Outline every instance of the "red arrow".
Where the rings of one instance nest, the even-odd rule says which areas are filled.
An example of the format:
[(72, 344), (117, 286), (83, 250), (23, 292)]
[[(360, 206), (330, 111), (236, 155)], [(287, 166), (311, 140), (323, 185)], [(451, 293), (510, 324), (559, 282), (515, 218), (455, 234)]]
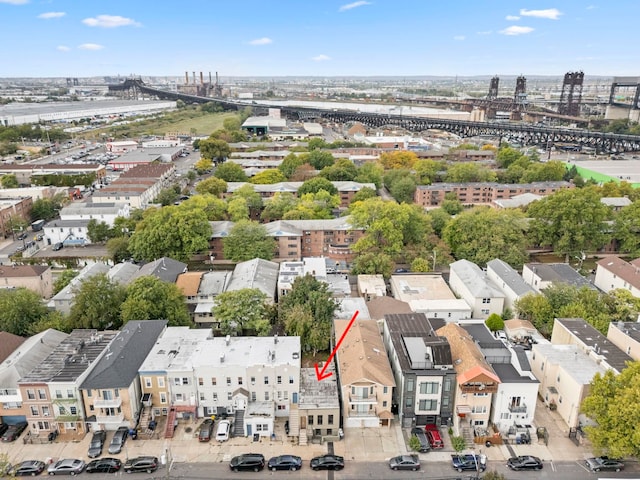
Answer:
[(342, 334), (336, 345), (329, 356), (322, 369), (319, 369), (318, 363), (315, 364), (315, 369), (318, 382), (319, 381), (328, 378), (332, 375), (333, 372), (325, 373), (346, 335), (355, 321), (360, 311), (355, 311), (347, 327)]

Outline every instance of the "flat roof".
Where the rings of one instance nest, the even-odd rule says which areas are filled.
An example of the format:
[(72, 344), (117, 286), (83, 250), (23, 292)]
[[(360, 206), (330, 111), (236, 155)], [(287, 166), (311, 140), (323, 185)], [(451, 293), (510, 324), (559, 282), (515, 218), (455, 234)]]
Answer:
[(298, 403), (300, 409), (317, 409), (340, 408), (337, 379), (333, 362), (327, 368), (326, 372), (332, 372), (333, 375), (319, 382), (316, 375), (315, 368), (304, 368), (300, 369), (300, 389)]
[(568, 164), (573, 165), (598, 173), (612, 177), (614, 179), (631, 183), (640, 183), (640, 160), (631, 159), (627, 160), (598, 160), (576, 161)]
[(400, 275), (392, 275), (390, 281), (391, 285), (397, 299), (402, 301), (409, 302), (412, 300), (455, 300), (456, 297), (440, 274), (402, 274)]

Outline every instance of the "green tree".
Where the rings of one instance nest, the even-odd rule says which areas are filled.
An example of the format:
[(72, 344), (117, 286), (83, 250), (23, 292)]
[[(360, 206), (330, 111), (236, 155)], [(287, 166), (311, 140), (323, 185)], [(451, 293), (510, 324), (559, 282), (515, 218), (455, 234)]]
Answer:
[(321, 170), (326, 167), (330, 166), (334, 164), (334, 157), (330, 152), (316, 149), (307, 154), (301, 155), (305, 158), (305, 162), (310, 164), (314, 168), (317, 170)]
[(380, 164), (386, 169), (411, 169), (418, 160), (417, 155), (413, 152), (403, 150), (399, 151), (383, 152), (380, 156)]
[(243, 220), (236, 223), (231, 229), (228, 236), (223, 239), (223, 250), (225, 258), (235, 262), (240, 262), (258, 258), (269, 260), (273, 258), (276, 246), (275, 240), (269, 236), (265, 227), (259, 223), (247, 220)]
[(194, 164), (194, 168), (197, 173), (197, 174), (202, 175), (206, 173), (206, 172), (210, 172), (213, 168), (213, 162), (211, 159), (202, 157)]
[(354, 275), (365, 274), (380, 274), (389, 279), (392, 273), (394, 262), (389, 255), (382, 253), (365, 252), (356, 256), (356, 257), (353, 263), (352, 272)]
[(223, 180), (227, 182), (247, 182), (247, 177), (242, 168), (239, 164), (232, 162), (225, 162), (216, 167), (214, 174), (214, 176)]
[(358, 173), (354, 180), (361, 183), (371, 183), (375, 184), (376, 188), (380, 188), (383, 183), (384, 168), (379, 163), (375, 162), (366, 162), (358, 168)]
[(509, 146), (502, 146), (496, 154), (496, 162), (499, 167), (505, 169), (524, 156), (520, 151)]
[(438, 162), (434, 160), (428, 159), (422, 159), (417, 161), (414, 165), (415, 176), (416, 178), (416, 183), (420, 185), (429, 185), (433, 183), (437, 180), (438, 174), (439, 171), (443, 170), (442, 165)]
[(390, 194), (394, 197), (395, 200), (401, 203), (413, 203), (414, 195), (416, 188), (416, 183), (413, 177), (409, 176), (402, 178), (395, 181), (390, 185), (389, 190)]
[(108, 329), (118, 330), (122, 324), (120, 314), (120, 309), (126, 297), (126, 291), (124, 287), (110, 280), (107, 275), (101, 273), (84, 280), (73, 289), (74, 295), (74, 301), (69, 314), (69, 321), (73, 328), (82, 328), (103, 330)]
[(241, 220), (249, 220), (249, 208), (246, 199), (242, 197), (237, 197), (235, 198), (230, 198), (227, 204), (227, 211), (229, 218), (232, 222), (237, 222)]
[(311, 138), (307, 143), (307, 147), (309, 151), (326, 148), (328, 147), (327, 143), (321, 138)]
[(108, 240), (106, 244), (107, 251), (110, 257), (116, 264), (131, 258), (131, 253), (128, 248), (129, 244), (129, 237), (115, 237)]
[(414, 434), (410, 436), (409, 443), (409, 447), (412, 451), (416, 451), (417, 452), (421, 450), (422, 446), (420, 441), (417, 436)]
[(464, 438), (465, 437), (457, 436), (451, 436), (451, 440), (452, 446), (456, 452), (460, 453), (461, 452), (466, 448), (466, 442)]
[(574, 188), (561, 190), (529, 205), (527, 210), (528, 216), (533, 219), (529, 224), (528, 237), (532, 245), (551, 245), (556, 253), (565, 255), (567, 263), (570, 255), (597, 250), (605, 243), (608, 237), (607, 231), (610, 227), (606, 223), (610, 216), (610, 211), (608, 207), (600, 202), (600, 198), (595, 188), (586, 188), (578, 189)]
[(467, 162), (463, 163), (457, 163), (449, 167), (445, 177), (445, 181), (452, 183), (481, 182), (493, 182), (497, 180), (496, 174), (491, 170), (475, 163)]
[(493, 313), (485, 320), (485, 324), (490, 331), (493, 332), (504, 329), (504, 321), (500, 315)]
[(58, 293), (70, 283), (72, 279), (78, 275), (78, 271), (71, 269), (65, 269), (59, 274), (53, 284), (53, 294), (55, 295)]
[(261, 215), (261, 219), (266, 222), (269, 222), (282, 219), (285, 214), (290, 211), (295, 209), (298, 203), (298, 199), (290, 192), (277, 192), (274, 196), (265, 203), (265, 207)]
[(211, 233), (211, 227), (205, 214), (206, 213), (182, 206), (170, 206), (146, 210), (144, 219), (136, 225), (136, 229), (129, 241), (129, 250), (136, 259), (149, 261), (166, 256), (182, 261), (188, 260), (193, 254), (208, 249)]
[(562, 181), (567, 171), (565, 166), (561, 161), (555, 160), (543, 163), (532, 163), (525, 172), (521, 180), (526, 183), (539, 182)]
[(311, 179), (304, 182), (299, 188), (297, 193), (300, 198), (305, 194), (310, 193), (316, 193), (320, 191), (320, 190), (324, 190), (332, 195), (337, 195), (338, 191), (331, 181), (325, 178), (321, 177), (316, 177)]
[(620, 252), (630, 254), (636, 257), (640, 256), (640, 200), (636, 200), (632, 204), (622, 208), (615, 216), (613, 222), (613, 237), (618, 241)]
[(92, 243), (103, 243), (107, 241), (112, 236), (112, 232), (110, 227), (104, 222), (99, 222), (95, 219), (91, 219), (87, 225), (87, 234), (90, 239)]
[(455, 258), (468, 260), (479, 265), (485, 265), (489, 261), (495, 258), (500, 258), (515, 268), (521, 267), (527, 258), (527, 240), (524, 233), (526, 222), (523, 213), (518, 210), (497, 210), (487, 207), (476, 207), (459, 214), (448, 223), (442, 234), (442, 238), (449, 247)]
[(21, 287), (14, 290), (0, 290), (0, 330), (20, 336), (29, 336), (32, 332), (32, 326), (36, 324), (47, 316), (48, 312), (40, 297), (35, 292)]
[(411, 263), (410, 268), (411, 272), (427, 272), (431, 271), (431, 263), (426, 259), (420, 257), (416, 257)]
[(618, 374), (608, 369), (604, 375), (597, 373), (591, 382), (589, 394), (584, 400), (581, 407), (581, 412), (594, 421), (597, 425), (583, 427), (596, 452), (603, 453), (615, 458), (634, 457), (640, 455), (640, 445), (637, 441), (636, 422), (640, 405), (638, 401), (638, 390), (640, 383), (640, 362), (629, 362), (627, 367)]
[(187, 211), (192, 210), (197, 213), (204, 213), (208, 221), (218, 221), (226, 219), (227, 209), (227, 202), (210, 194), (202, 194), (190, 197), (189, 199), (181, 203), (180, 208), (183, 211)]
[(301, 196), (294, 209), (290, 210), (283, 215), (283, 220), (318, 219), (329, 219), (333, 218), (332, 211), (340, 205), (340, 197), (337, 195), (332, 195), (325, 190), (321, 190), (316, 193), (308, 193)]
[(280, 170), (276, 169), (268, 169), (261, 172), (250, 178), (250, 182), (254, 184), (273, 184), (283, 182), (287, 180), (287, 179)]
[(121, 306), (121, 319), (123, 324), (133, 320), (148, 320), (167, 319), (169, 326), (190, 326), (192, 322), (189, 313), (184, 296), (176, 284), (164, 282), (155, 276), (140, 276), (127, 287), (126, 299)]
[(220, 330), (223, 335), (229, 334), (234, 336), (246, 334), (253, 334), (261, 336), (265, 336), (270, 333), (271, 327), (268, 316), (267, 296), (260, 289), (246, 288), (238, 290), (224, 292), (217, 296), (212, 312), (215, 319), (220, 325)]
[(373, 198), (377, 196), (377, 192), (373, 189), (368, 187), (362, 187), (361, 189), (354, 194), (351, 204), (352, 204), (359, 201), (363, 201), (369, 198)]
[(428, 215), (431, 221), (431, 224), (435, 234), (441, 238), (442, 232), (452, 217), (451, 214), (442, 208), (436, 208), (428, 212)]
[(261, 195), (255, 191), (253, 185), (249, 184), (245, 184), (239, 188), (232, 194), (231, 199), (239, 198), (243, 198), (246, 202), (251, 217), (254, 218), (258, 216), (262, 210), (263, 205), (263, 201)]
[(299, 156), (294, 153), (290, 153), (284, 158), (282, 162), (278, 167), (278, 168), (283, 174), (289, 180), (295, 172), (297, 168), (305, 163), (305, 159), (301, 156)]
[(2, 187), (2, 188), (7, 189), (18, 188), (19, 184), (17, 178), (15, 174), (5, 174), (0, 177), (0, 183)]
[(223, 180), (214, 176), (213, 176), (199, 182), (195, 187), (196, 192), (203, 195), (208, 194), (212, 195), (216, 197), (222, 197), (222, 194), (227, 191), (227, 183)]
[(319, 175), (326, 178), (331, 181), (353, 181), (358, 174), (358, 170), (352, 161), (348, 159), (343, 158), (337, 160), (333, 165), (323, 168)]
[(209, 138), (200, 141), (199, 146), (201, 157), (203, 157), (211, 160), (217, 164), (223, 162), (231, 153), (231, 149), (227, 141)]

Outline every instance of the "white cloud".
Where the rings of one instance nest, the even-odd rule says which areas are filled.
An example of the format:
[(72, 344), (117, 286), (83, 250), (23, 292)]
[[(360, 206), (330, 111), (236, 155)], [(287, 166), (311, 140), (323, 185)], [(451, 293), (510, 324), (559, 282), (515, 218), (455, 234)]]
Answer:
[(323, 54), (321, 54), (311, 58), (313, 59), (311, 60), (318, 62), (323, 61), (327, 61), (332, 59), (328, 56)]
[(98, 44), (90, 43), (86, 43), (78, 46), (79, 49), (86, 50), (94, 50), (92, 51), (100, 50), (104, 48), (104, 46)]
[(488, 31), (481, 31), (477, 32), (477, 35), (489, 35), (493, 33), (491, 30), (486, 30)]
[(456, 35), (458, 36), (454, 36), (453, 39), (457, 41), (461, 41), (465, 40), (466, 37), (463, 35)]
[(505, 18), (505, 20), (510, 21), (516, 21), (520, 19), (520, 17), (515, 15), (507, 15)]
[(59, 51), (64, 52), (70, 51), (70, 48), (68, 46), (62, 45), (60, 45), (55, 48)]
[(538, 10), (534, 10), (520, 9), (520, 15), (523, 16), (540, 18), (544, 18), (548, 19), (557, 20), (562, 13), (558, 10), (554, 8), (550, 9)]
[(29, 3), (29, 0), (0, 0), (0, 3), (3, 3), (17, 5), (21, 5)]
[(352, 9), (371, 4), (370, 2), (362, 0), (360, 0), (352, 3), (346, 4), (339, 7), (339, 11), (341, 12), (343, 11), (347, 11)]
[(588, 10), (592, 10), (597, 8), (598, 7), (594, 5), (590, 5), (585, 8)]
[(86, 25), (92, 27), (110, 28), (114, 28), (124, 26), (141, 26), (141, 24), (132, 19), (120, 16), (104, 15), (97, 15), (99, 16), (83, 19), (82, 22)]
[(39, 15), (38, 14), (38, 18), (43, 19), (49, 19), (60, 18), (66, 15), (66, 13), (64, 12), (47, 12)]
[(530, 33), (535, 30), (531, 27), (521, 26), (517, 26), (513, 25), (515, 26), (510, 26), (503, 30), (502, 30), (498, 32), (504, 35), (513, 36), (514, 36), (526, 34)]
[(252, 45), (267, 45), (273, 43), (272, 39), (271, 39), (267, 37), (264, 37), (256, 39), (250, 41), (249, 44)]

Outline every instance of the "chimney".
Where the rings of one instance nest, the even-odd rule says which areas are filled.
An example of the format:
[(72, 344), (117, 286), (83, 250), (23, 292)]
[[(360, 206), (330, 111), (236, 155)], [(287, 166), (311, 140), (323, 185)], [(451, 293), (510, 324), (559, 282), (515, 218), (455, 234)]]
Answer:
[(209, 72), (209, 85), (213, 84), (212, 83), (212, 79), (211, 72)]
[(185, 84), (188, 85), (189, 83), (188, 71), (187, 73), (185, 70)]
[(204, 85), (203, 74), (202, 70), (200, 73), (200, 81), (201, 85)]
[(196, 73), (194, 70), (192, 73), (193, 84), (195, 85), (196, 83)]
[(278, 336), (276, 333), (274, 336), (274, 343), (277, 344), (278, 342)]
[(225, 343), (228, 347), (230, 344), (230, 335), (226, 335), (225, 339)]

